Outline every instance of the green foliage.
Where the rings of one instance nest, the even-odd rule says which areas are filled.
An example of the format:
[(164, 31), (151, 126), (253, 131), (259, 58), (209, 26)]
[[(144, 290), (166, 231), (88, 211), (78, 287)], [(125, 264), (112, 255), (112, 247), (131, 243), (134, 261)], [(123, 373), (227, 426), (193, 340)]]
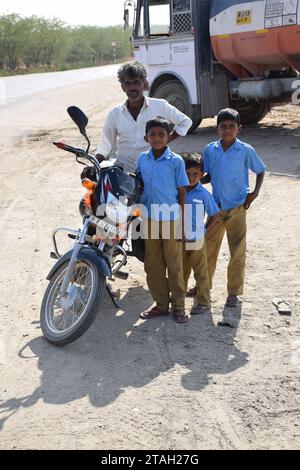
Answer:
[[(120, 62), (130, 55), (130, 33), (123, 30), (122, 26), (107, 27), (85, 26), (70, 27), (57, 18), (51, 19), (34, 16), (23, 18), (19, 14), (0, 15), (0, 75), (17, 72), (52, 70), (65, 70), (69, 68), (74, 68), (100, 65), (104, 63), (112, 63), (115, 59)], [(112, 41), (116, 41), (115, 55), (111, 45)]]

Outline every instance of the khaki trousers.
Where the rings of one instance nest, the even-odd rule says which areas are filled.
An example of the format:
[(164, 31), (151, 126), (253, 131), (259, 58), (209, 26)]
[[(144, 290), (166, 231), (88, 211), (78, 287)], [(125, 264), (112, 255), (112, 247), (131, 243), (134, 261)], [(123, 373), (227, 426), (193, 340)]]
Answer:
[(246, 251), (246, 209), (242, 206), (240, 206), (226, 211), (221, 209), (217, 221), (209, 231), (206, 236), (206, 242), (208, 266), (208, 271), (210, 286), (212, 289), (212, 282), (222, 241), (226, 230), (230, 254), (230, 261), (227, 270), (227, 287), (228, 295), (241, 295), (243, 291), (245, 271)]
[(198, 304), (205, 306), (210, 306), (210, 286), (209, 282), (207, 260), (206, 244), (205, 241), (203, 247), (200, 249), (189, 250), (188, 248), (190, 244), (184, 243), (182, 252), (183, 260), (183, 273), (185, 284), (185, 288), (187, 289), (188, 282), (192, 269), (194, 274), (194, 278), (196, 282), (197, 294), (197, 298)]
[(174, 310), (183, 310), (185, 302), (185, 287), (183, 279), (182, 258), (182, 242), (175, 240), (175, 233), (177, 222), (169, 221), (158, 222), (150, 219), (143, 219), (143, 234), (145, 238), (145, 260), (144, 267), (146, 274), (147, 283), (151, 294), (159, 310), (164, 311), (168, 311), (170, 301)]

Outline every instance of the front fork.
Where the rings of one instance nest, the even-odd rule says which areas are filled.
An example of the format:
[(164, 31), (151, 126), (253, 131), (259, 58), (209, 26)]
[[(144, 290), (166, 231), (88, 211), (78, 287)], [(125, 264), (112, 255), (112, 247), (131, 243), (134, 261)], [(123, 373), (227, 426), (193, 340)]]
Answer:
[[(71, 281), (76, 263), (78, 259), (78, 255), (82, 248), (86, 239), (91, 238), (87, 234), (89, 223), (89, 219), (86, 219), (80, 232), (79, 238), (75, 245), (65, 274), (63, 280), (62, 284), (60, 288), (59, 295), (61, 302), (62, 307), (68, 308), (69, 303), (68, 292), (68, 288)], [(118, 277), (122, 276), (121, 275), (121, 271), (118, 275), (120, 268), (126, 264), (127, 260), (127, 255), (124, 249), (120, 246), (115, 246), (111, 247), (112, 251), (116, 250), (123, 256), (123, 260), (118, 262), (113, 270), (113, 274)], [(104, 248), (105, 244), (104, 242), (100, 242), (99, 247), (100, 250)], [(58, 255), (57, 247), (55, 241), (55, 251)], [(124, 272), (122, 275), (124, 276)]]
[(73, 252), (68, 265), (62, 284), (60, 290), (59, 294), (62, 301), (67, 298), (68, 294), (67, 290), (73, 275), (74, 268), (77, 261), (77, 257), (84, 244), (86, 234), (88, 229), (89, 221), (90, 220), (86, 219), (80, 232), (80, 235), (78, 240), (74, 247)]

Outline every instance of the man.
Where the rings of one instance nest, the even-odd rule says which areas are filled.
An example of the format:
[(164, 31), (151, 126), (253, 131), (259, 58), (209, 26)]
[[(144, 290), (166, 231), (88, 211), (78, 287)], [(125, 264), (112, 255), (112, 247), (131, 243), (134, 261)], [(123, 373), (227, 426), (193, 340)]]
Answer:
[(138, 156), (143, 152), (149, 150), (149, 145), (144, 139), (146, 122), (153, 118), (158, 116), (165, 119), (169, 122), (175, 125), (173, 132), (169, 136), (169, 143), (179, 136), (185, 136), (192, 124), (190, 118), (162, 99), (149, 98), (144, 96), (144, 92), (148, 89), (147, 72), (145, 68), (141, 63), (136, 61), (123, 64), (118, 71), (118, 78), (121, 84), (123, 90), (127, 96), (126, 102), (117, 106), (111, 110), (106, 119), (101, 136), (96, 155), (99, 161), (111, 157), (117, 157), (119, 161), (123, 164), (125, 171), (134, 172), (136, 168)]

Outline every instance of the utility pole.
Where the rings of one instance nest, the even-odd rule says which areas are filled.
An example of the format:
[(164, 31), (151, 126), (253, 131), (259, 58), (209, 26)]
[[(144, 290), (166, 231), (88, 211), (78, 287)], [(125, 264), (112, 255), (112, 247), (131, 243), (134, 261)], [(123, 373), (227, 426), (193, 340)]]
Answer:
[(111, 47), (113, 48), (113, 62), (116, 63), (116, 49), (117, 45), (116, 41), (113, 40), (111, 43)]

